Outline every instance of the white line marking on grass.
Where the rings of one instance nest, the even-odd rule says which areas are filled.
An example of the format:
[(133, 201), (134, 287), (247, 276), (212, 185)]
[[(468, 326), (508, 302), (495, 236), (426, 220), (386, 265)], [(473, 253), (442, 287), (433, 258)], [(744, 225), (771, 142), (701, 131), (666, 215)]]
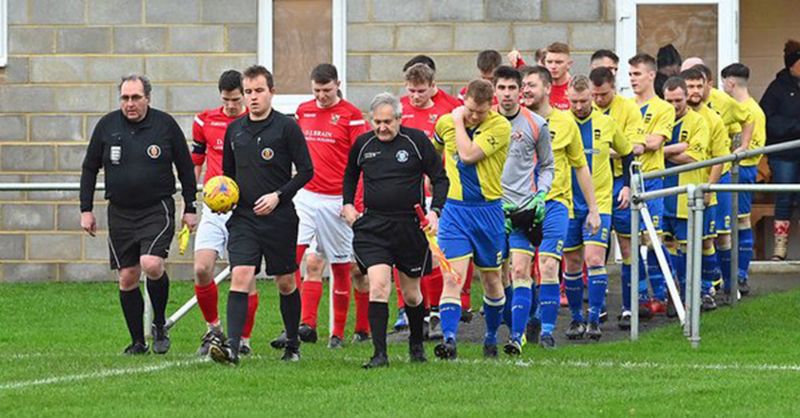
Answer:
[(171, 368), (191, 365), (206, 361), (205, 359), (194, 359), (196, 360), (169, 362), (141, 367), (137, 367), (116, 369), (107, 369), (89, 373), (60, 376), (56, 376), (47, 378), (4, 383), (0, 383), (0, 390), (5, 390), (20, 389), (28, 387), (55, 384), (80, 381), (85, 380), (100, 379), (108, 377), (149, 373), (155, 372)]
[[(653, 369), (670, 370), (686, 369), (695, 370), (739, 371), (778, 372), (800, 372), (800, 365), (794, 364), (742, 364), (738, 363), (726, 364), (668, 364), (651, 362), (615, 361), (544, 360), (526, 360), (498, 359), (494, 360), (476, 359), (457, 359), (451, 361), (456, 364), (491, 366), (510, 366), (527, 368), (539, 366), (544, 367), (589, 368), (609, 368), (655, 370)], [(394, 356), (391, 359), (405, 364), (409, 360), (402, 356)], [(358, 359), (350, 357), (345, 357), (345, 361), (352, 362), (362, 362), (366, 359)], [(436, 359), (437, 362), (445, 362)]]
[[(43, 358), (119, 358), (124, 356), (120, 353), (109, 352), (105, 353), (68, 352), (29, 352), (25, 353), (8, 354), (6, 355), (0, 354), (0, 361), (21, 360)], [(170, 359), (186, 359), (197, 358), (197, 354), (188, 353), (183, 354), (169, 354)]]

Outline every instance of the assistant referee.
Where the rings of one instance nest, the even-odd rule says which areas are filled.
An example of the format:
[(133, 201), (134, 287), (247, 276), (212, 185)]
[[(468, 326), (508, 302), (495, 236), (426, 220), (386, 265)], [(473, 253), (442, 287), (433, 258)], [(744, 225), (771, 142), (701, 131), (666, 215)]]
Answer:
[(94, 237), (96, 231), (96, 220), (92, 211), (95, 186), (99, 169), (103, 168), (105, 176), (105, 198), (110, 201), (108, 208), (109, 247), (111, 268), (119, 270), (119, 297), (132, 342), (124, 351), (125, 355), (147, 354), (149, 347), (145, 344), (143, 325), (144, 300), (138, 286), (142, 269), (147, 276), (146, 286), (152, 302), (154, 312), (153, 329), (153, 353), (164, 354), (170, 349), (170, 341), (165, 328), (165, 313), (169, 292), (169, 281), (164, 265), (174, 233), (175, 204), (172, 195), (176, 192), (173, 165), (176, 167), (181, 184), (184, 203), (183, 223), (193, 230), (197, 223), (195, 204), (196, 182), (189, 150), (184, 135), (176, 121), (169, 114), (149, 107), (152, 87), (147, 77), (134, 74), (122, 78), (119, 88), (120, 109), (104, 116), (95, 127), (83, 162), (80, 189), (81, 228)]
[[(401, 126), (402, 108), (399, 99), (387, 92), (375, 96), (370, 106), (373, 130), (358, 137), (351, 149), (344, 178), (344, 205), (341, 212), (354, 231), (353, 248), (359, 267), (369, 276), (370, 288), (369, 319), (375, 355), (362, 367), (371, 368), (388, 366), (386, 343), (386, 332), (388, 320), (388, 299), (391, 287), (392, 268), (396, 267), (399, 272), (401, 288), (410, 329), (409, 346), (410, 359), (413, 363), (426, 361), (423, 343), (423, 324), (425, 313), (420, 287), (420, 277), (431, 270), (431, 257), (427, 242), (414, 209), (415, 205), (425, 206), (424, 181), (425, 175), (429, 176), (433, 189), (433, 199), (427, 217), (431, 230), (435, 233), (438, 226), (438, 217), (443, 209), (449, 184), (441, 160), (427, 136), (422, 131)], [(363, 173), (365, 212), (360, 216), (353, 205), (359, 176)]]

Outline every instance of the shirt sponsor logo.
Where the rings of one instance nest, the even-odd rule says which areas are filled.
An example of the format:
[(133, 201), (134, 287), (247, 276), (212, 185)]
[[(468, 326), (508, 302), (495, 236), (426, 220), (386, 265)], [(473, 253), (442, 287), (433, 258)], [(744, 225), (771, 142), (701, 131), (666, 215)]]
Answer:
[(220, 127), (227, 127), (227, 123), (225, 122), (212, 121), (210, 124), (211, 126)]
[(274, 151), (270, 148), (268, 147), (261, 150), (261, 158), (266, 161), (270, 161), (274, 156)]
[(156, 159), (160, 157), (161, 153), (161, 148), (157, 145), (153, 144), (148, 147), (146, 151), (148, 156), (152, 159)]
[(375, 152), (368, 152), (364, 153), (364, 159), (367, 159), (374, 158), (380, 155), (382, 153), (379, 151)]
[(407, 151), (403, 150), (399, 150), (396, 154), (396, 160), (401, 163), (404, 163), (408, 161), (409, 157), (409, 155)]
[(317, 114), (315, 113), (304, 113), (303, 116), (305, 118), (316, 118)]

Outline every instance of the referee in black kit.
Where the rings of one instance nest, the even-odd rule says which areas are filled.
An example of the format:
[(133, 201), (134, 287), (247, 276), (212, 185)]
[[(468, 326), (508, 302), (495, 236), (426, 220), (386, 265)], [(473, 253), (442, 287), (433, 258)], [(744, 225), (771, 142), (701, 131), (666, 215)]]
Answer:
[[(282, 361), (299, 361), (299, 339), (297, 333), (300, 321), (301, 299), (295, 282), (294, 273), (298, 267), (295, 258), (299, 221), (292, 200), (297, 191), (313, 177), (312, 164), (304, 135), (294, 119), (273, 109), (271, 103), (274, 92), (273, 75), (264, 66), (254, 65), (243, 72), (243, 87), (249, 115), (238, 119), (229, 125), (225, 134), (223, 156), (223, 173), (237, 181), (240, 191), (240, 200), (227, 224), (230, 235), (228, 249), (232, 275), (227, 307), (227, 328), (230, 336), (227, 341), (212, 341), (209, 352), (213, 360), (225, 364), (238, 364), (240, 342), (248, 308), (248, 295), (263, 258), (266, 260), (266, 274), (275, 276), (280, 296), (280, 309), (288, 339)], [(293, 163), (297, 174), (291, 176)]]
[(110, 201), (108, 208), (109, 243), (111, 268), (119, 270), (119, 297), (132, 342), (123, 352), (127, 355), (145, 354), (149, 351), (144, 338), (143, 320), (144, 302), (138, 285), (142, 269), (147, 277), (146, 285), (154, 309), (153, 332), (153, 353), (164, 354), (170, 349), (170, 341), (165, 328), (165, 314), (169, 291), (169, 281), (164, 265), (175, 230), (175, 205), (172, 195), (176, 192), (173, 164), (176, 168), (181, 182), (184, 207), (182, 222), (193, 231), (197, 223), (195, 204), (196, 184), (194, 169), (184, 134), (174, 119), (166, 113), (149, 107), (151, 87), (149, 80), (144, 76), (134, 74), (122, 78), (119, 88), (120, 109), (104, 116), (95, 127), (83, 162), (80, 189), (81, 227), (93, 237), (96, 232), (96, 220), (92, 211), (96, 180), (100, 167), (104, 170), (106, 187), (105, 198)]
[[(367, 369), (388, 366), (386, 335), (388, 320), (388, 299), (391, 288), (392, 268), (398, 268), (410, 331), (409, 344), (410, 361), (415, 362), (426, 362), (423, 344), (423, 324), (425, 313), (420, 287), (420, 278), (431, 270), (431, 257), (426, 238), (420, 227), (414, 208), (418, 204), (425, 207), (424, 187), (425, 175), (429, 177), (434, 190), (431, 208), (427, 215), (429, 226), (435, 233), (438, 226), (438, 217), (444, 205), (449, 183), (444, 171), (441, 157), (437, 154), (429, 138), (421, 131), (401, 126), (402, 109), (399, 100), (388, 92), (375, 96), (370, 106), (373, 130), (360, 136), (351, 148), (344, 179), (344, 203), (342, 214), (353, 229), (354, 235), (353, 243), (354, 251), (359, 267), (369, 276), (370, 288), (369, 319), (374, 347), (374, 356), (362, 366)], [(363, 171), (365, 212), (360, 216), (353, 205), (358, 180)]]

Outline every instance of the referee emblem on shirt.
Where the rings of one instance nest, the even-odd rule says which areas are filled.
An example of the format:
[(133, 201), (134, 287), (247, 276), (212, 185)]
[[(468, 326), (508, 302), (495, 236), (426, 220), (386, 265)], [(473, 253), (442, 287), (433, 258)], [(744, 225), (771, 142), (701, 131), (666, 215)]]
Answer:
[(274, 156), (274, 152), (271, 148), (267, 147), (268, 148), (264, 148), (261, 152), (261, 155), (262, 159), (266, 161), (270, 161), (273, 157)]
[(404, 163), (408, 161), (409, 155), (407, 151), (405, 150), (399, 150), (396, 154), (396, 160), (401, 163)]
[(152, 159), (158, 159), (161, 154), (161, 148), (157, 145), (151, 145), (146, 149), (148, 156)]

